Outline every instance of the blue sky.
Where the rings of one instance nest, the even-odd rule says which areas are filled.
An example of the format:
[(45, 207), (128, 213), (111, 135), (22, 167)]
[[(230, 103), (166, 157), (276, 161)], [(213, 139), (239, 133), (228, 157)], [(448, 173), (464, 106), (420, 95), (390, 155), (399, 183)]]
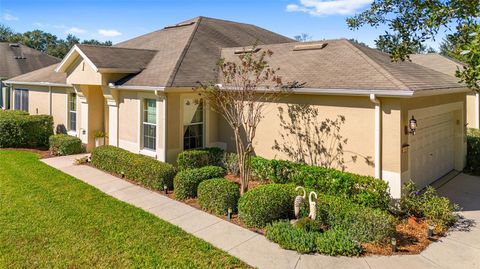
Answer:
[[(115, 43), (135, 37), (200, 15), (254, 24), (278, 33), (291, 37), (303, 33), (309, 34), (314, 40), (336, 38), (355, 38), (370, 45), (374, 45), (374, 39), (385, 30), (367, 27), (354, 31), (348, 29), (345, 22), (345, 18), (368, 7), (372, 1), (367, 0), (214, 0), (102, 0), (0, 0), (0, 23), (5, 24), (17, 31), (23, 32), (28, 30), (39, 29), (53, 33), (63, 38), (70, 32), (83, 39), (111, 40)], [(435, 47), (435, 43), (430, 43)]]

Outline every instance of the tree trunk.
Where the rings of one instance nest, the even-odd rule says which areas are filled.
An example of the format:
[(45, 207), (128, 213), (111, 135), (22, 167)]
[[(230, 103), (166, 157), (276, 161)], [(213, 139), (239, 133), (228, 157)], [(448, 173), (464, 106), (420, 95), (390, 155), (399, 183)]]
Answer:
[(248, 189), (249, 175), (248, 154), (245, 149), (243, 143), (242, 139), (241, 141), (240, 130), (238, 130), (240, 129), (234, 130), (235, 139), (237, 151), (238, 160), (240, 176), (240, 192), (242, 196)]

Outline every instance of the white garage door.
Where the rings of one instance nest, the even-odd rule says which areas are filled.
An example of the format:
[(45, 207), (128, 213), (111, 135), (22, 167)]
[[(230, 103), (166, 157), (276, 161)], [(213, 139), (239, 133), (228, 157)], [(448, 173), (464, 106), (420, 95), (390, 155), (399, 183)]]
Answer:
[(455, 120), (452, 112), (424, 117), (418, 114), (417, 123), (418, 126), (416, 135), (410, 135), (410, 156), (411, 178), (417, 185), (420, 189), (424, 187), (443, 176), (454, 169), (455, 161), (455, 139), (454, 135), (455, 129)]

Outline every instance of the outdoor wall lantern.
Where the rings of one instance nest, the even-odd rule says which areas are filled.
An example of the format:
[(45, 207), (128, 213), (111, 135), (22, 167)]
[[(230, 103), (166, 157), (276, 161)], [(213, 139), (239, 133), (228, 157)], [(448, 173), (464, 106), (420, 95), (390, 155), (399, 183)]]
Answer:
[(413, 115), (412, 117), (409, 121), (408, 132), (409, 133), (413, 135), (417, 134), (416, 133), (417, 125), (417, 121), (414, 117)]

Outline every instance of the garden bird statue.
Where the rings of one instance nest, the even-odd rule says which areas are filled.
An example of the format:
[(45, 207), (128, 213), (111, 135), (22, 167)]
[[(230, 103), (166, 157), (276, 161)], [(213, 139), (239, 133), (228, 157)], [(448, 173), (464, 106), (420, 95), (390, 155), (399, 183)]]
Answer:
[[(309, 211), (310, 209), (309, 217), (313, 220), (317, 219), (316, 218), (316, 201), (318, 198), (316, 193), (312, 191), (309, 195)], [(316, 197), (314, 198), (315, 200), (312, 199), (312, 196)]]
[(295, 188), (296, 191), (301, 190), (303, 191), (303, 195), (296, 196), (295, 200), (294, 201), (294, 210), (295, 218), (298, 219), (299, 214), (301, 205), (303, 204), (306, 198), (306, 191), (304, 187), (300, 186), (299, 186)]

